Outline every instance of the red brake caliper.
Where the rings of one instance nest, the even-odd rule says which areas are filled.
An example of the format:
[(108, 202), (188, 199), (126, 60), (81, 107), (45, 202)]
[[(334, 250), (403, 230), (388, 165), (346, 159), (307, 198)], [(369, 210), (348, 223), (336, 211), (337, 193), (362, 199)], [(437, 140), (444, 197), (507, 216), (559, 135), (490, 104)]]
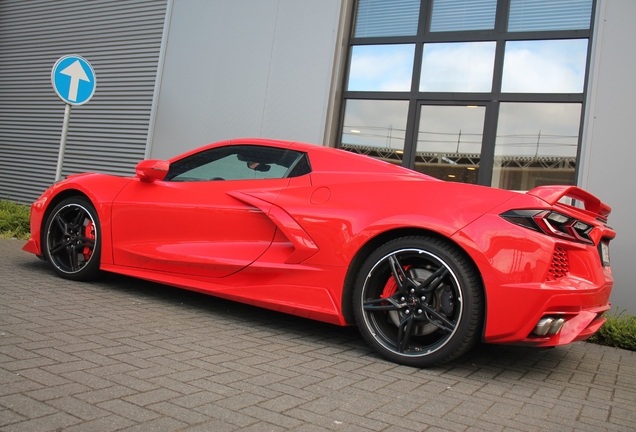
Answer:
[[(85, 237), (91, 240), (95, 240), (95, 228), (93, 222), (89, 220), (89, 221), (85, 229), (85, 234), (84, 232)], [(90, 247), (86, 246), (83, 251), (86, 261), (88, 261), (92, 255), (93, 251)]]
[[(398, 286), (395, 277), (390, 277), (385, 286), (381, 295), (381, 298), (387, 298), (393, 295), (394, 293), (398, 291)], [(406, 272), (410, 269), (410, 265), (408, 265), (404, 267), (404, 271)]]

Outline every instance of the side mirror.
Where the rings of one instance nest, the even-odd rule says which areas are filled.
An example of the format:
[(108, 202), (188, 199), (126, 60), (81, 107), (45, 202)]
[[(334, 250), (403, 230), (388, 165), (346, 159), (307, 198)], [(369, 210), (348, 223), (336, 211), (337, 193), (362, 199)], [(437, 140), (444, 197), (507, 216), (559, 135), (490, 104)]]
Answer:
[(135, 169), (137, 177), (144, 182), (151, 183), (155, 181), (159, 181), (163, 180), (166, 176), (168, 172), (170, 165), (168, 161), (160, 160), (143, 160), (137, 164)]

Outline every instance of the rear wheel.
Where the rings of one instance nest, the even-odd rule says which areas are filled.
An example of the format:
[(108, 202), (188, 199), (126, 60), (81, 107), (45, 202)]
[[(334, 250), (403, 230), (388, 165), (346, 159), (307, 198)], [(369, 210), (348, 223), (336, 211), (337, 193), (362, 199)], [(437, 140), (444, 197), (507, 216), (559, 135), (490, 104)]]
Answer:
[(95, 209), (87, 199), (80, 197), (72, 197), (61, 202), (51, 211), (44, 227), (43, 248), (44, 255), (55, 271), (64, 278), (75, 280), (87, 280), (95, 278), (99, 273), (99, 265), (101, 250), (101, 234), (99, 222)]
[(432, 237), (416, 236), (399, 238), (386, 243), (370, 255), (360, 270), (354, 292), (354, 308), (357, 324), (363, 337), (378, 353), (387, 359), (401, 364), (418, 367), (427, 367), (452, 360), (466, 352), (478, 340), (483, 314), (483, 293), (478, 273), (472, 264), (458, 248), (446, 241)]

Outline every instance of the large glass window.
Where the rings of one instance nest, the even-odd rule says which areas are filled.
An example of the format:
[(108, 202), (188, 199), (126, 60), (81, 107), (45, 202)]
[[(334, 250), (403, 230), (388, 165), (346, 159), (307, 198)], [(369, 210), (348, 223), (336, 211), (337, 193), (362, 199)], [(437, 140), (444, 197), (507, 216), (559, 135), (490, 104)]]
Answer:
[(423, 105), (420, 108), (420, 118), (417, 139), (417, 148), (415, 160), (415, 170), (444, 180), (477, 183), (480, 157), (482, 144), (485, 113), (485, 106), (457, 106)]
[(502, 87), (502, 92), (534, 93), (581, 93), (584, 87), (588, 39), (574, 39), (567, 40), (508, 41), (505, 48)]
[(356, 0), (339, 124), (341, 131), (340, 140), (336, 145), (344, 149), (384, 159), (444, 180), (474, 183), (509, 189), (526, 190), (547, 183), (574, 184), (579, 153), (581, 113), (584, 109), (588, 59), (596, 0)]
[(574, 184), (575, 164), (578, 146), (578, 140), (581, 112), (581, 104), (560, 103), (502, 103), (500, 107), (495, 149), (494, 167), (491, 185), (499, 188), (518, 190), (528, 190), (540, 185), (551, 184)]
[(399, 45), (365, 45), (352, 47), (348, 87), (348, 91), (409, 91), (411, 87), (415, 44)]
[(420, 92), (490, 92), (492, 87), (494, 61), (496, 42), (456, 42), (454, 43), (440, 43), (424, 44), (420, 87)]
[(359, 153), (367, 154), (396, 163), (401, 163), (404, 147), (408, 108), (408, 101), (366, 100), (352, 100), (346, 100), (342, 137), (342, 148)]

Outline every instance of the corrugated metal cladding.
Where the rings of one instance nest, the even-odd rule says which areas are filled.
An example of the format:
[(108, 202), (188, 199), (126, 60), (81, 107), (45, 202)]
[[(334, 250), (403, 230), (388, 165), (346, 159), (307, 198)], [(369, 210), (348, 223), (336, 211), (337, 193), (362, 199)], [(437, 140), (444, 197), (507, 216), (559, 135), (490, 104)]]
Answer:
[(79, 54), (92, 63), (97, 79), (97, 87), (93, 98), (86, 105), (72, 108), (62, 175), (91, 171), (128, 175), (133, 174), (135, 164), (144, 157), (167, 1), (98, 1), (0, 0), (0, 198), (20, 202), (32, 202), (54, 181), (65, 106), (53, 90), (50, 76), (53, 65), (62, 55)]

